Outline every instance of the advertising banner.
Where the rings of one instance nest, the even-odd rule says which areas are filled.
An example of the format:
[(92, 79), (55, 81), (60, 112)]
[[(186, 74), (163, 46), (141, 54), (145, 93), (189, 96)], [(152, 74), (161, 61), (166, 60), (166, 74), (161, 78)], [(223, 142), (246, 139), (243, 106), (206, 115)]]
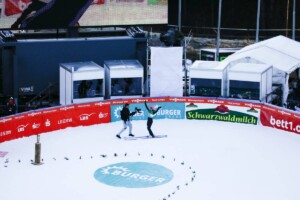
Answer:
[(65, 114), (62, 112), (60, 112), (59, 108), (53, 108), (51, 109), (47, 109), (42, 111), (43, 119), (43, 121), (41, 125), (44, 131), (44, 132), (48, 132), (52, 131), (60, 129), (59, 128), (59, 126), (57, 124), (58, 120)]
[[(51, 28), (55, 24), (57, 28), (67, 28), (71, 23), (71, 26), (79, 25), (84, 27), (97, 26), (133, 25), (142, 24), (167, 24), (168, 20), (168, 0), (149, 2), (146, 0), (108, 0), (110, 1), (102, 0), (52, 0), (41, 0), (37, 1), (27, 0), (2, 0), (4, 7), (1, 8), (3, 13), (2, 12), (0, 23), (0, 28), (7, 29), (11, 27), (22, 14), (25, 19), (21, 19), (21, 24), (28, 21), (28, 19), (33, 20), (38, 20), (35, 28)], [(20, 25), (14, 28), (21, 28)], [(73, 21), (78, 23), (74, 24)]]
[(103, 123), (109, 123), (111, 119), (110, 112), (110, 101), (104, 102), (97, 102), (82, 104), (65, 106), (33, 111), (27, 112), (22, 114), (18, 114), (10, 117), (2, 118), (0, 121), (0, 142), (2, 142), (27, 136), (35, 135), (62, 129), (69, 127), (84, 126)]
[(260, 105), (254, 104), (245, 105), (248, 103), (231, 102), (220, 100), (205, 100), (204, 98), (203, 103), (195, 103), (191, 102), (186, 104), (186, 119), (207, 120), (211, 120), (229, 122), (249, 124), (257, 125), (259, 123), (260, 109)]
[(109, 123), (110, 121), (110, 102), (101, 102), (99, 103), (92, 103), (82, 104), (76, 105), (76, 113), (74, 117), (74, 119), (76, 122), (76, 124), (78, 124), (82, 126), (86, 126), (91, 125), (103, 123)]
[(13, 127), (14, 123), (13, 122), (13, 118), (11, 117), (4, 117), (6, 118), (1, 118), (0, 121), (0, 143), (5, 141), (15, 139), (14, 135), (12, 134), (13, 132)]
[(26, 121), (28, 124), (28, 129), (26, 126), (26, 132), (23, 133), (23, 136), (28, 136), (38, 134), (44, 132), (44, 129), (42, 125), (43, 121), (43, 117), (41, 109), (40, 111), (33, 111), (26, 113)]
[(5, 1), (5, 15), (8, 16), (16, 14), (19, 14), (23, 12), (28, 6), (32, 1), (33, 0), (3, 0), (1, 1)]
[[(179, 103), (159, 102), (152, 102), (151, 100), (147, 101), (148, 108), (149, 108), (154, 105), (155, 109), (161, 106), (161, 108), (156, 114), (154, 117), (156, 119), (184, 119), (185, 115), (185, 104), (183, 103)], [(133, 112), (136, 108), (140, 109), (140, 112), (135, 114), (131, 119), (134, 120), (146, 120), (148, 116), (148, 112), (145, 106), (144, 102), (142, 103), (131, 103), (129, 107), (130, 112)], [(111, 108), (111, 120), (112, 122), (121, 120), (120, 113), (124, 105), (125, 104), (119, 104), (117, 105), (112, 105)]]
[(14, 122), (12, 129), (12, 135), (15, 137), (13, 138), (18, 138), (23, 137), (29, 135), (31, 130), (30, 123), (27, 119), (27, 115), (25, 114), (19, 114), (21, 115), (17, 115), (13, 116), (13, 124)]
[(263, 104), (261, 113), (260, 118), (262, 125), (267, 126), (278, 129), (295, 133), (300, 134), (300, 114), (298, 114), (279, 109), (270, 106), (264, 105)]
[(268, 126), (274, 128), (299, 134), (300, 132), (300, 114), (271, 106), (267, 105), (262, 105), (258, 103), (207, 98), (192, 98), (170, 97), (158, 97), (156, 98), (145, 98), (127, 99), (109, 100), (90, 103), (65, 106), (33, 111), (2, 118), (0, 120), (0, 142), (6, 141), (19, 138), (62, 129), (69, 127), (86, 126), (97, 124), (113, 122), (121, 120), (120, 113), (125, 103), (129, 103), (129, 111), (134, 112), (136, 108), (139, 110), (132, 118), (132, 120), (146, 120), (148, 116), (148, 111), (144, 105), (145, 100), (149, 109), (153, 105), (155, 109), (161, 106), (161, 109), (154, 116), (155, 119), (167, 119), (210, 120), (239, 123)]

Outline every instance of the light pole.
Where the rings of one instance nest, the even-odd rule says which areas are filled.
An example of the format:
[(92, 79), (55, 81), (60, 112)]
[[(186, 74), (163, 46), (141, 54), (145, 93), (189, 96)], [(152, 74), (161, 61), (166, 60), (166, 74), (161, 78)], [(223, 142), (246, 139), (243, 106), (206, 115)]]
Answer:
[(256, 43), (259, 42), (259, 36), (260, 22), (260, 10), (261, 0), (258, 0), (257, 15), (256, 30)]
[(181, 31), (181, 25), (182, 27), (181, 22), (182, 8), (182, 1), (180, 0), (178, 0), (178, 31), (182, 32)]
[(292, 24), (293, 22), (292, 27), (292, 39), (295, 40), (295, 36), (296, 24), (296, 0), (294, 0), (293, 3), (293, 20)]
[(218, 19), (218, 23), (217, 38), (217, 42), (216, 47), (217, 45), (216, 52), (215, 61), (219, 61), (219, 55), (220, 39), (220, 34), (221, 18), (222, 2), (222, 0), (219, 0), (219, 6)]

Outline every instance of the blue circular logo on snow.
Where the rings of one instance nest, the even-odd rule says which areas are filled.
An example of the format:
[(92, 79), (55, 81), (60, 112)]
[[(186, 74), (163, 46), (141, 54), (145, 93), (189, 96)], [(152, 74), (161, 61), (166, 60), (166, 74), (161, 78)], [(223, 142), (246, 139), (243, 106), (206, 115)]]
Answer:
[(123, 163), (118, 163), (110, 165), (97, 169), (94, 174), (95, 179), (102, 183), (112, 186), (118, 187), (135, 188), (144, 188), (157, 186), (162, 185), (167, 183), (173, 179), (173, 172), (170, 170), (160, 165), (150, 163), (142, 162), (121, 162)]

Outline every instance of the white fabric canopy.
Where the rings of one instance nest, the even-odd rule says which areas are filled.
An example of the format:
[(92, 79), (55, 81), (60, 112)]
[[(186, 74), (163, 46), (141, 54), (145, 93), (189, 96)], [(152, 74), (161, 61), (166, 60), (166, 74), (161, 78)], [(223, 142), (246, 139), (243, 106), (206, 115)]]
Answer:
[(283, 36), (277, 36), (270, 39), (247, 46), (239, 50), (235, 53), (227, 57), (224, 61), (230, 64), (242, 62), (249, 63), (269, 64), (273, 66), (273, 83), (279, 83), (283, 85), (283, 103), (286, 103), (289, 88), (288, 87), (288, 82), (289, 76), (292, 72), (300, 67), (300, 43), (298, 42)]
[(250, 45), (243, 48), (239, 50), (233, 54), (224, 59), (229, 62), (242, 58), (249, 57), (262, 62), (266, 64), (270, 64), (274, 67), (289, 74), (296, 69), (300, 67), (300, 43), (298, 42), (283, 36), (277, 36), (270, 39)]

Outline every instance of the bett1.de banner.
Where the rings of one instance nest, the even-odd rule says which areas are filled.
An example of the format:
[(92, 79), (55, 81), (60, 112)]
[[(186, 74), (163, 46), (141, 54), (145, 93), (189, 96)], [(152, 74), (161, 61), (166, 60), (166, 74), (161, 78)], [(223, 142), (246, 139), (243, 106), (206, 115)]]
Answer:
[(279, 109), (268, 105), (263, 105), (261, 114), (260, 119), (261, 123), (263, 126), (267, 126), (278, 129), (299, 134), (300, 134), (300, 114), (283, 109)]

